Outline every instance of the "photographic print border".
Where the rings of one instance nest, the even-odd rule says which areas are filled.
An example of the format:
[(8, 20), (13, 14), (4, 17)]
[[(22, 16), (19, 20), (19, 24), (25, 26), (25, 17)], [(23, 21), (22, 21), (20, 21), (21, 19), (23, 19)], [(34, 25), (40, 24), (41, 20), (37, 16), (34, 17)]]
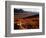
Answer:
[[(23, 5), (21, 6), (21, 5), (11, 5), (11, 33), (29, 33), (29, 32), (32, 33), (32, 32), (42, 32), (42, 19), (41, 18), (42, 18), (42, 7), (41, 6), (27, 6), (27, 5)], [(30, 27), (31, 29), (26, 29), (24, 30), (24, 29), (21, 29), (19, 30), (19, 29), (14, 30), (14, 21), (17, 17), (20, 17), (18, 16), (16, 17), (15, 19), (13, 19), (14, 18), (14, 8), (23, 8), (24, 9), (25, 8), (31, 9), (30, 11), (31, 11), (30, 14), (31, 14), (31, 12), (34, 12), (35, 13), (37, 12), (37, 13), (35, 17), (37, 16), (37, 14), (40, 16), (38, 18), (39, 18), (39, 26), (35, 23), (36, 24), (35, 26), (38, 26), (39, 27), (39, 29), (35, 27), (34, 27), (35, 29), (32, 29), (32, 27)], [(29, 11), (28, 14), (27, 14), (27, 12), (24, 14), (26, 16), (25, 14), (27, 14), (28, 15), (29, 14)], [(36, 19), (35, 21), (32, 22), (35, 22), (37, 20), (38, 23), (38, 20)], [(32, 20), (34, 20), (33, 18)], [(28, 26), (27, 25), (25, 27)], [(25, 21), (25, 20), (22, 20)], [(31, 25), (34, 26), (34, 25)], [(21, 27), (21, 26), (18, 26)], [(26, 27), (29, 28), (29, 27)], [(23, 15), (23, 14), (21, 13)], [(39, 14), (38, 14), (39, 13)], [(20, 16), (21, 16), (21, 15)], [(30, 15), (31, 16), (31, 15)], [(33, 15), (32, 15), (33, 16)], [(23, 17), (23, 16), (22, 16)], [(28, 17), (28, 16), (27, 16)], [(25, 17), (26, 18), (26, 17)], [(29, 20), (28, 20), (29, 21)], [(28, 22), (29, 23), (29, 22)], [(31, 23), (30, 23), (31, 24)], [(24, 28), (24, 27), (23, 28)]]
[[(22, 36), (26, 36), (39, 35), (44, 35), (45, 33), (45, 20), (44, 22), (45, 19), (45, 15), (44, 17), (45, 13), (45, 4), (43, 3), (29, 2), (23, 2), (11, 1), (5, 1), (5, 36), (8, 37), (13, 37)], [(10, 10), (11, 6), (10, 8), (11, 5), (26, 5), (31, 6), (29, 5), (34, 6), (42, 6), (42, 32), (32, 33), (21, 33), (13, 34), (9, 33), (11, 32), (11, 8)]]

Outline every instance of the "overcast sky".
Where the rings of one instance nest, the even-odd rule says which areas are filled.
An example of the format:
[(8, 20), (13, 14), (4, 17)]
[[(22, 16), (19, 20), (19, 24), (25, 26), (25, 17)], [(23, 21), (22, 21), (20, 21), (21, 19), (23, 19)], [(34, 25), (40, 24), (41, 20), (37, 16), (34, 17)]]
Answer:
[(23, 9), (25, 11), (36, 12), (38, 13), (39, 11), (39, 9), (34, 8), (36, 9), (32, 8), (15, 8), (18, 9)]

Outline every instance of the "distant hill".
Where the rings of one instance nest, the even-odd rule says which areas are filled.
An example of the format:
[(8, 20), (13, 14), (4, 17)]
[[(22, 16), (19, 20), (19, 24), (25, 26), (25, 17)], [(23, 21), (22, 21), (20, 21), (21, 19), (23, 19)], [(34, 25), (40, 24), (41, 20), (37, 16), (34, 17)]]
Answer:
[(14, 14), (15, 18), (28, 18), (32, 17), (30, 18), (34, 17), (39, 16), (39, 13), (38, 12), (34, 12), (26, 11), (22, 9), (18, 9), (14, 8)]
[(34, 15), (23, 18), (23, 19), (28, 18), (39, 17), (39, 14), (35, 15)]
[(14, 8), (14, 13), (23, 13), (25, 11), (22, 9), (18, 9)]

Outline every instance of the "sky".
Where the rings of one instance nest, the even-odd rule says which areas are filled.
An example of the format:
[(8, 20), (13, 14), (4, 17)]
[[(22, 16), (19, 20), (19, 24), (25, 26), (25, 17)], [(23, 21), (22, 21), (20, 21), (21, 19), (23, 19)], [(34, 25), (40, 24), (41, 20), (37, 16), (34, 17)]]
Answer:
[(39, 10), (40, 9), (32, 8), (15, 8), (17, 9), (21, 9), (25, 11), (33, 12), (37, 12), (38, 14)]

